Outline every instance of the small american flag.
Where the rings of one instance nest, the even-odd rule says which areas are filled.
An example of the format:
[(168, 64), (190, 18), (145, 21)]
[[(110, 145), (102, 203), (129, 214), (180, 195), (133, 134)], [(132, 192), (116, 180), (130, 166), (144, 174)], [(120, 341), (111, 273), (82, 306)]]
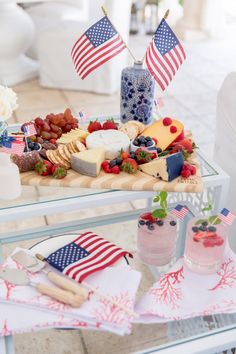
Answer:
[(13, 154), (22, 155), (24, 151), (25, 147), (25, 143), (23, 141), (17, 140), (16, 141), (9, 143), (11, 144), (6, 144), (0, 148), (0, 152), (8, 153), (9, 154)]
[(27, 136), (32, 136), (37, 134), (35, 127), (36, 126), (32, 123), (24, 125), (24, 135)]
[(156, 107), (161, 108), (165, 107), (164, 106), (164, 99), (163, 101), (162, 97), (156, 97), (158, 98), (154, 99), (154, 103)]
[(86, 232), (77, 237), (74, 241), (66, 245), (52, 253), (45, 260), (52, 266), (67, 276), (68, 276), (78, 282), (82, 282), (86, 277), (113, 264), (123, 256), (127, 255), (132, 256), (129, 252), (125, 251), (119, 247), (97, 235), (91, 232)]
[(127, 47), (107, 17), (105, 16), (91, 27), (77, 40), (72, 49), (71, 54), (75, 69), (81, 78), (83, 79), (94, 70), (121, 52)]
[(170, 83), (181, 65), (186, 58), (185, 52), (181, 44), (167, 23), (165, 19), (162, 20), (156, 31), (152, 41), (148, 48), (146, 52), (145, 59), (146, 66), (153, 77), (162, 90), (164, 91), (165, 89)]
[(232, 225), (233, 222), (236, 216), (227, 209), (225, 208), (223, 208), (220, 213), (219, 215), (219, 219), (221, 219), (225, 224)]
[(184, 219), (184, 217), (188, 214), (189, 210), (185, 207), (179, 204), (170, 212), (178, 218), (180, 219)]
[(87, 116), (81, 111), (78, 113), (79, 117), (78, 119), (81, 123), (82, 122), (87, 120)]

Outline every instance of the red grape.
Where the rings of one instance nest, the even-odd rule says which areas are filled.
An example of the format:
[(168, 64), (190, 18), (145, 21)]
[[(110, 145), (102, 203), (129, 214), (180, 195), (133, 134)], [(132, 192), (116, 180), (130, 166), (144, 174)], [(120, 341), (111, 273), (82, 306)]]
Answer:
[(37, 126), (42, 127), (44, 123), (43, 119), (39, 117), (38, 116), (35, 120), (34, 119), (35, 123)]
[(51, 137), (51, 133), (50, 133), (47, 131), (42, 131), (41, 133), (41, 137), (46, 140), (49, 140)]
[(57, 133), (60, 129), (60, 127), (51, 123), (50, 127), (52, 132), (53, 132)]
[(70, 132), (71, 128), (71, 125), (67, 123), (64, 128), (63, 131), (66, 132)]
[(58, 134), (54, 132), (51, 132), (50, 134), (52, 139), (58, 139)]

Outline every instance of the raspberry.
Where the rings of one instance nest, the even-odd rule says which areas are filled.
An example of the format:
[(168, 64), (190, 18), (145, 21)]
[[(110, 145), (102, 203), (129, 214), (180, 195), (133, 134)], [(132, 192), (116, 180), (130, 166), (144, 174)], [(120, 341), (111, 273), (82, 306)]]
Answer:
[(172, 133), (176, 133), (177, 131), (177, 127), (173, 125), (170, 127), (170, 132)]
[(152, 221), (153, 217), (152, 218), (152, 213), (148, 212), (143, 214), (140, 216), (143, 220), (145, 220)]
[(224, 241), (223, 238), (222, 238), (219, 236), (215, 238), (215, 244), (216, 246), (220, 246), (223, 245)]
[(189, 169), (191, 173), (191, 175), (195, 175), (196, 173), (196, 167), (192, 165), (189, 165)]
[(163, 119), (163, 124), (164, 126), (168, 126), (172, 124), (172, 119), (168, 117), (167, 117)]
[(120, 173), (120, 170), (118, 166), (116, 165), (115, 167), (114, 165), (111, 169), (111, 173), (118, 174)]
[(104, 160), (101, 165), (101, 166), (104, 170), (104, 166), (105, 167), (109, 165), (109, 161), (108, 160)]
[(207, 239), (205, 239), (203, 243), (203, 246), (207, 248), (212, 247), (216, 246), (215, 245), (215, 240), (214, 240), (211, 238)]
[(191, 174), (190, 170), (186, 169), (182, 169), (181, 174), (182, 177), (184, 178), (188, 178)]

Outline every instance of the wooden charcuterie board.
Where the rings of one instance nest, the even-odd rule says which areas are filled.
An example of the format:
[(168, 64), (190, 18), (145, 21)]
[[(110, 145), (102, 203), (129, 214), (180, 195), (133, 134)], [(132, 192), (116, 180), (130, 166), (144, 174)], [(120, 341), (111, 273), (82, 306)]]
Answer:
[(107, 174), (101, 171), (98, 177), (91, 177), (80, 174), (72, 170), (68, 170), (68, 175), (63, 179), (59, 180), (49, 176), (44, 177), (40, 176), (35, 172), (26, 172), (21, 174), (21, 181), (23, 185), (44, 186), (67, 187), (77, 187), (84, 188), (105, 189), (120, 190), (151, 191), (184, 192), (191, 193), (203, 192), (203, 183), (201, 175), (200, 166), (195, 153), (194, 153), (188, 161), (190, 163), (195, 165), (197, 169), (197, 174), (186, 179), (179, 177), (171, 182), (166, 182), (156, 178), (147, 175), (142, 172), (138, 171), (133, 175), (122, 172), (118, 175), (112, 174)]

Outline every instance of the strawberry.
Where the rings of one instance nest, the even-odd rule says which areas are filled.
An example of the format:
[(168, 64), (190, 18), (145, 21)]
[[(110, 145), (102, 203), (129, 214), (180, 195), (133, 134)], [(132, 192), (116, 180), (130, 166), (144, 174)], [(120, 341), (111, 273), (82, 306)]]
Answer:
[(130, 157), (130, 154), (128, 152), (121, 150), (120, 153), (120, 155), (119, 155), (122, 159), (123, 160), (124, 160)]
[(52, 163), (46, 160), (40, 160), (35, 166), (35, 170), (38, 174), (42, 176), (46, 176), (52, 174), (52, 167), (53, 167)]
[(218, 236), (217, 237), (215, 240), (215, 244), (216, 246), (220, 246), (224, 244), (224, 241), (222, 237)]
[(132, 174), (136, 172), (138, 168), (138, 164), (137, 163), (134, 159), (130, 158), (126, 158), (128, 159), (123, 160), (121, 167), (122, 171), (126, 172), (130, 174)]
[(53, 165), (52, 170), (53, 177), (57, 179), (62, 179), (67, 175), (67, 171), (65, 167), (63, 165), (59, 165), (59, 164), (57, 165)]
[(96, 120), (97, 121), (90, 121), (90, 122), (87, 129), (89, 133), (91, 133), (98, 130), (102, 130), (103, 129), (101, 123)]
[(135, 160), (136, 160), (138, 164), (144, 164), (152, 160), (151, 155), (148, 151), (143, 150), (142, 148), (138, 148), (135, 152)]
[(116, 130), (118, 129), (117, 125), (114, 121), (114, 119), (108, 119), (107, 121), (103, 123), (102, 129), (106, 130), (111, 129), (116, 129)]
[(184, 139), (182, 140), (177, 142), (173, 144), (174, 146), (175, 152), (183, 150), (185, 150), (189, 153), (192, 153), (193, 151), (193, 143), (188, 139)]
[(116, 165), (111, 168), (111, 173), (117, 174), (121, 173), (120, 172), (119, 166)]

